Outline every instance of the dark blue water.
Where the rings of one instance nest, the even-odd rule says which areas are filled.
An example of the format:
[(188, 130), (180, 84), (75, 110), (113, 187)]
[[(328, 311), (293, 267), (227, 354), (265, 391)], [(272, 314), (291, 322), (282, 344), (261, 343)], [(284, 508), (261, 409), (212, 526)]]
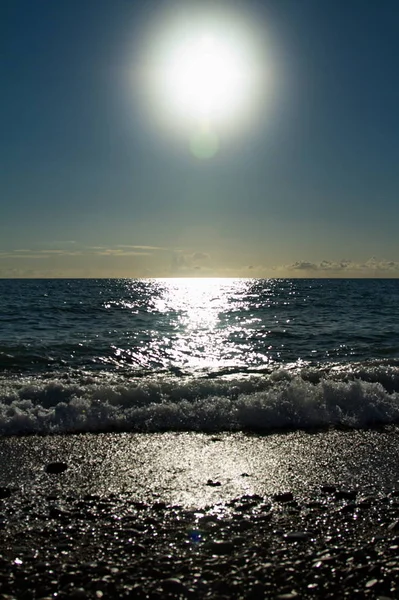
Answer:
[(0, 433), (104, 430), (114, 429), (131, 430), (190, 429), (199, 430), (325, 426), (337, 424), (360, 426), (371, 423), (387, 423), (399, 421), (399, 280), (316, 280), (171, 279), (167, 280), (0, 280)]

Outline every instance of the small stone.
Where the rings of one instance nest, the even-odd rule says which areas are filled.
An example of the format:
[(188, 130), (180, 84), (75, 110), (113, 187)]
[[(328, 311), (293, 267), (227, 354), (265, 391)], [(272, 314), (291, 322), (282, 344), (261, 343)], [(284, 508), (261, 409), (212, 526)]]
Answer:
[(239, 531), (246, 531), (250, 529), (254, 526), (254, 523), (249, 520), (238, 520), (235, 524), (236, 529)]
[(216, 487), (221, 486), (221, 482), (217, 481), (212, 481), (214, 480), (209, 479), (206, 484), (207, 486)]
[(246, 494), (241, 497), (241, 501), (245, 502), (250, 501), (259, 502), (264, 500), (265, 499), (261, 496), (257, 494), (252, 494), (250, 495)]
[(84, 600), (88, 598), (88, 597), (85, 590), (82, 588), (78, 588), (76, 589), (75, 589), (70, 592), (68, 597), (71, 599), (76, 600)]
[(340, 508), (339, 511), (339, 512), (344, 514), (347, 513), (355, 512), (357, 508), (358, 508), (356, 504), (346, 504)]
[(0, 499), (5, 499), (11, 496), (12, 491), (10, 488), (6, 487), (0, 487)]
[(389, 524), (388, 526), (388, 531), (398, 531), (399, 529), (399, 520), (396, 520)]
[(251, 476), (247, 473), (245, 472), (241, 474), (241, 477), (249, 477)]
[(305, 506), (310, 509), (323, 509), (324, 507), (323, 503), (315, 501), (311, 501), (313, 502), (308, 502)]
[(297, 532), (291, 532), (284, 535), (284, 539), (286, 539), (286, 541), (296, 542), (297, 541), (306, 541), (310, 539), (310, 535), (306, 532), (299, 531)]
[(236, 546), (242, 546), (245, 544), (246, 538), (243, 536), (236, 536), (232, 538), (232, 543)]
[(163, 590), (164, 592), (177, 594), (175, 593), (181, 593), (185, 590), (185, 586), (184, 585), (179, 578), (168, 578), (163, 580), (161, 584)]
[(242, 504), (238, 505), (235, 507), (236, 511), (244, 512), (249, 511), (255, 507), (257, 506), (257, 502), (245, 502)]
[(372, 504), (372, 503), (369, 499), (365, 498), (363, 498), (358, 502), (357, 507), (362, 510), (368, 509), (371, 508)]
[(336, 491), (336, 486), (328, 484), (324, 485), (322, 485), (320, 489), (324, 493), (330, 494), (334, 494)]
[(61, 462), (52, 462), (54, 463), (49, 463), (46, 467), (46, 472), (50, 474), (59, 474), (66, 471), (68, 467), (67, 463)]
[(378, 580), (376, 579), (372, 579), (366, 582), (368, 583), (365, 584), (365, 588), (369, 589), (375, 586), (378, 582)]
[(152, 508), (157, 511), (162, 511), (166, 509), (167, 508), (167, 504), (164, 502), (163, 502), (160, 501), (153, 504)]
[(355, 490), (337, 490), (335, 493), (335, 498), (338, 500), (353, 500), (355, 499), (357, 495), (357, 491)]
[(208, 547), (213, 554), (218, 555), (222, 555), (231, 554), (234, 550), (234, 544), (230, 541), (218, 540), (214, 540), (208, 544)]
[(232, 386), (230, 389), (230, 395), (233, 400), (237, 399), (240, 393), (240, 388), (237, 386)]
[(49, 514), (50, 518), (59, 519), (63, 519), (67, 518), (71, 516), (67, 511), (64, 511), (54, 507), (50, 507)]
[(290, 591), (292, 592), (284, 593), (280, 594), (276, 596), (276, 599), (281, 600), (291, 600), (298, 597), (298, 593), (294, 590)]
[(274, 495), (273, 498), (276, 502), (287, 503), (285, 502), (290, 502), (294, 500), (293, 494), (290, 492), (282, 492)]

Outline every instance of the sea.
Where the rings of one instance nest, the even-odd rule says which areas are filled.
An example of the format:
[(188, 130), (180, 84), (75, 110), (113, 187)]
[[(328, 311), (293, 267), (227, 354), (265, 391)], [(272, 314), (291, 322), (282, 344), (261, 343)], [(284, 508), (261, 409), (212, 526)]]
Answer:
[(359, 428), (399, 423), (399, 279), (174, 279), (0, 279), (0, 435), (94, 432), (226, 431), (269, 432), (340, 427)]

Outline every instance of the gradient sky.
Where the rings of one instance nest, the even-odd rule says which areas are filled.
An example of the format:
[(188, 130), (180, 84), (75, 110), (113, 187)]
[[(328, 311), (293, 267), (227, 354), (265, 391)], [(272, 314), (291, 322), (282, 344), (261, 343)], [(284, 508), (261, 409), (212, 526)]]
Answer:
[(275, 73), (271, 101), (266, 102), (252, 129), (220, 139), (220, 150), (214, 158), (200, 161), (190, 154), (186, 141), (164, 130), (146, 108), (148, 100), (140, 86), (132, 84), (132, 74), (139, 66), (141, 48), (152, 23), (169, 3), (177, 13), (179, 4), (149, 0), (2, 0), (0, 9), (1, 81), (0, 277), (209, 276), (399, 276), (399, 1), (366, 2), (362, 0), (282, 0), (210, 3), (252, 20), (265, 35), (265, 65), (269, 60)]

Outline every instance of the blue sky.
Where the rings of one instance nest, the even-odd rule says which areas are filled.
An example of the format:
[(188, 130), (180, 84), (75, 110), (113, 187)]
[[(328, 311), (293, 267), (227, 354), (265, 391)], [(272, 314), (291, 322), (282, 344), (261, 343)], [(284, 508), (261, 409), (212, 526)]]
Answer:
[(154, 21), (160, 21), (165, 7), (178, 14), (178, 3), (124, 0), (2, 0), (0, 30), (2, 50), (1, 82), (0, 277), (118, 276), (399, 276), (399, 74), (399, 3), (395, 0), (368, 3), (361, 0), (278, 0), (266, 2), (219, 2), (219, 10), (233, 11), (249, 23), (256, 23), (256, 35), (265, 38), (263, 64), (271, 63), (275, 73), (271, 100), (259, 111), (253, 126), (235, 135), (221, 136), (219, 153), (211, 159), (199, 160), (189, 153), (187, 140), (169, 134), (147, 108), (148, 98), (132, 75), (142, 67), (142, 49)]

